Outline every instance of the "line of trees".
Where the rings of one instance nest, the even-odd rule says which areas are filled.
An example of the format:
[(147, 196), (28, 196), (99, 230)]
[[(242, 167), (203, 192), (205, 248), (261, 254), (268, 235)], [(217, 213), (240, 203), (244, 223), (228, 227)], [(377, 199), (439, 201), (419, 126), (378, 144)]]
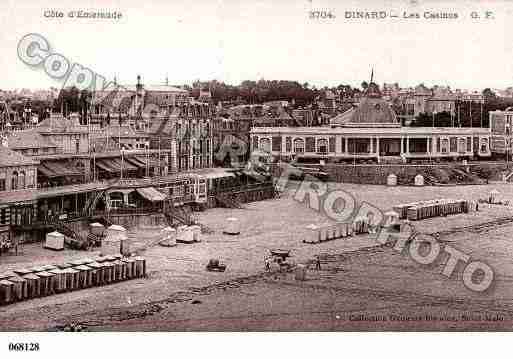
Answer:
[(63, 112), (66, 117), (70, 113), (79, 113), (82, 119), (86, 118), (89, 112), (89, 107), (90, 101), (92, 97), (92, 93), (87, 90), (82, 90), (82, 91), (75, 87), (61, 89), (58, 96), (54, 101), (53, 106), (53, 110), (57, 112)]
[(354, 88), (349, 85), (341, 84), (335, 87), (326, 87), (318, 89), (307, 82), (301, 84), (297, 81), (279, 80), (262, 80), (254, 81), (247, 80), (236, 86), (227, 84), (215, 80), (206, 82), (195, 81), (191, 89), (191, 93), (193, 97), (198, 98), (201, 90), (210, 90), (214, 103), (240, 101), (244, 103), (253, 104), (278, 100), (287, 100), (292, 102), (292, 99), (297, 106), (304, 106), (312, 104), (316, 98), (323, 96), (326, 91), (330, 90), (338, 93), (344, 98), (352, 98), (357, 93), (361, 92), (361, 89)]
[[(29, 101), (21, 101), (11, 102), (9, 105), (10, 109), (17, 114), (18, 118), (24, 121), (28, 121), (30, 119), (25, 117), (28, 113), (24, 110), (29, 109), (31, 110), (30, 114), (34, 114), (38, 116), (40, 122), (49, 116), (48, 109), (53, 105), (49, 101), (37, 100), (31, 100)], [(4, 111), (3, 107), (0, 111)]]

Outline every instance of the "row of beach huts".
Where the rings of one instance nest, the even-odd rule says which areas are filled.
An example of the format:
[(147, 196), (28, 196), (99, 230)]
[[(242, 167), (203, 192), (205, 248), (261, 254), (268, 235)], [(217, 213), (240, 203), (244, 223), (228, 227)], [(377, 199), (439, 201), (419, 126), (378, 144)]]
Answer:
[(303, 242), (313, 244), (320, 243), (340, 238), (348, 237), (360, 234), (373, 233), (377, 233), (380, 226), (400, 233), (401, 220), (415, 221), (435, 217), (473, 212), (478, 210), (478, 202), (459, 199), (441, 199), (421, 201), (394, 206), (392, 210), (384, 213), (384, 218), (383, 223), (376, 223), (377, 219), (371, 213), (366, 217), (361, 216), (355, 218), (352, 222), (322, 225), (316, 225), (312, 224), (307, 227), (307, 233)]
[(16, 302), (94, 287), (101, 286), (132, 279), (146, 277), (146, 259), (140, 256), (124, 257), (118, 254), (109, 256), (103, 256), (93, 259), (86, 258), (65, 263), (18, 269), (0, 275), (0, 306)]

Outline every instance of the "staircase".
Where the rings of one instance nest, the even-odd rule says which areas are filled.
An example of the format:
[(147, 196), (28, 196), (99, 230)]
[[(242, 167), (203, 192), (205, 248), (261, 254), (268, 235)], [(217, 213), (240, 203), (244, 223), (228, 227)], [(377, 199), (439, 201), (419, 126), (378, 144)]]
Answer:
[(510, 183), (512, 182), (513, 172), (512, 172), (508, 174), (504, 174), (503, 177), (503, 181), (506, 183)]
[(191, 212), (186, 211), (183, 206), (175, 207), (171, 201), (164, 212), (166, 218), (168, 223), (171, 227), (174, 223), (176, 221), (185, 225), (190, 225), (194, 224), (194, 221), (190, 213)]
[(87, 249), (89, 244), (88, 240), (72, 229), (67, 226), (63, 222), (57, 221), (50, 224), (55, 230), (59, 232), (65, 236), (65, 244), (69, 246), (70, 248), (83, 250)]
[(176, 223), (176, 221), (184, 225), (197, 225), (201, 227), (202, 233), (213, 233), (214, 231), (209, 227), (203, 224), (196, 222), (192, 216), (191, 212), (184, 209), (184, 207), (174, 207), (171, 202), (167, 207), (167, 210), (164, 211), (164, 215), (166, 219), (169, 226), (174, 226)]
[(109, 227), (114, 224), (111, 220), (104, 216), (98, 218), (98, 222), (99, 222), (106, 227)]
[(97, 201), (98, 201), (105, 192), (106, 191), (102, 190), (100, 191), (96, 191), (86, 202), (84, 206), (83, 212), (84, 216), (89, 217), (91, 216), (95, 209)]

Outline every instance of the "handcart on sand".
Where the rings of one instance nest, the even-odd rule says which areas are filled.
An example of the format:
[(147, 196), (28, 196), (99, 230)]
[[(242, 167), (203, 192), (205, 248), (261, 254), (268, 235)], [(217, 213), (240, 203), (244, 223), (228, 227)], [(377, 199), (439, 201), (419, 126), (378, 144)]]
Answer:
[(210, 271), (224, 272), (226, 269), (226, 265), (222, 263), (220, 263), (218, 259), (210, 259), (206, 267), (207, 270)]
[(290, 255), (291, 250), (279, 249), (270, 249), (270, 254), (273, 262), (278, 264), (280, 267), (280, 269), (289, 269), (293, 266), (292, 265), (289, 261), (291, 254)]

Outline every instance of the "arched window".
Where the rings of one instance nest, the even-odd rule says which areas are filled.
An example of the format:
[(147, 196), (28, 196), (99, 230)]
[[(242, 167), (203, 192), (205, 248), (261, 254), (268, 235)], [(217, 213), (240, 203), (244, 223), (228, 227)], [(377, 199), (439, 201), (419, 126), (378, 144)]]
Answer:
[(294, 151), (294, 153), (304, 153), (305, 145), (304, 139), (296, 138), (293, 143), (294, 143), (293, 149)]
[(15, 171), (12, 173), (11, 182), (11, 188), (12, 190), (16, 190), (18, 187), (18, 173), (19, 172)]
[(26, 172), (22, 171), (19, 174), (18, 182), (18, 186), (20, 189), (24, 189), (26, 184), (25, 173)]
[(317, 142), (317, 152), (320, 153), (328, 153), (328, 140), (324, 139), (318, 139)]

